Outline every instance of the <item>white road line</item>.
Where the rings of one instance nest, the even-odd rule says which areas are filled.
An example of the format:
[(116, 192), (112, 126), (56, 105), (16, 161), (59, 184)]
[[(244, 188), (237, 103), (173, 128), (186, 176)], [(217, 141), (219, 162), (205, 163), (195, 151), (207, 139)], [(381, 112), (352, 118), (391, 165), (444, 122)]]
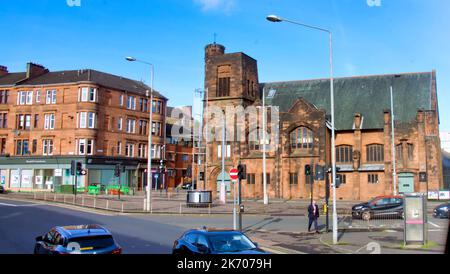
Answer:
[(4, 203), (0, 203), (0, 205), (12, 207), (17, 207), (17, 205)]
[(5, 203), (0, 203), (0, 206), (18, 207), (27, 207), (40, 206), (40, 204), (24, 204), (20, 205)]
[(442, 228), (440, 226), (432, 222), (428, 221), (428, 223), (437, 228)]

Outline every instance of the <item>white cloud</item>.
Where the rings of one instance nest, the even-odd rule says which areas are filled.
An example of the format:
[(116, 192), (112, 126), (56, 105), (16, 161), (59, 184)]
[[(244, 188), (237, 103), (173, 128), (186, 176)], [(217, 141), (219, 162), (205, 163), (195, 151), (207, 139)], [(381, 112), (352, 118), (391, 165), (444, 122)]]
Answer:
[(195, 3), (199, 4), (202, 8), (203, 11), (220, 10), (218, 9), (225, 11), (223, 12), (228, 12), (233, 8), (235, 4), (235, 0), (194, 0)]

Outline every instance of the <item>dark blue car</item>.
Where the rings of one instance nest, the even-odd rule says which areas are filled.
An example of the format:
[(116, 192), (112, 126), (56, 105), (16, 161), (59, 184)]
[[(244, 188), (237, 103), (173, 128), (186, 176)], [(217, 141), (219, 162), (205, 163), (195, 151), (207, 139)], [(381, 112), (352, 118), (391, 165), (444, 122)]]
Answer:
[(76, 226), (60, 226), (52, 228), (49, 232), (42, 236), (37, 237), (34, 250), (34, 254), (122, 254), (122, 248), (116, 243), (111, 234), (107, 229), (99, 225), (78, 225)]
[(200, 229), (190, 230), (184, 233), (179, 239), (174, 242), (172, 254), (181, 255), (208, 254), (269, 254), (258, 247), (258, 245), (250, 240), (246, 235), (238, 231), (233, 230), (229, 230), (207, 229)]
[(433, 216), (436, 218), (446, 219), (450, 219), (450, 203), (446, 203), (438, 206), (433, 210)]

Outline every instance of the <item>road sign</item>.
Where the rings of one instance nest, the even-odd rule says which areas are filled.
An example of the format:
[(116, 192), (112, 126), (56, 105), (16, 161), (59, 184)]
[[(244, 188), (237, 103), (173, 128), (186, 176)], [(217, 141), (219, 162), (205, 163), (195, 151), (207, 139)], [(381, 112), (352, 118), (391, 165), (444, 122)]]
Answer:
[(230, 177), (232, 180), (237, 180), (238, 178), (238, 170), (234, 168), (233, 168), (229, 171)]

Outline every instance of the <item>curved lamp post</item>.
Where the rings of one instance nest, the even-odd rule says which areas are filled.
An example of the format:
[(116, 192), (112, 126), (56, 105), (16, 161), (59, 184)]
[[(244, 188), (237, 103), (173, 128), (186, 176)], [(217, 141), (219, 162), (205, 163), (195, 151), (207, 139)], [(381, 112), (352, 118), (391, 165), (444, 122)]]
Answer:
[(326, 33), (329, 35), (330, 67), (330, 89), (331, 111), (331, 119), (332, 135), (331, 140), (332, 146), (331, 150), (332, 158), (332, 174), (333, 196), (333, 243), (337, 244), (338, 240), (337, 233), (337, 222), (336, 199), (336, 157), (335, 144), (334, 107), (334, 87), (333, 64), (333, 59), (332, 32), (329, 30), (315, 26), (293, 21), (279, 17), (275, 15), (270, 15), (265, 18), (269, 21), (277, 23), (280, 22), (288, 22), (293, 24), (302, 26), (308, 28), (318, 30)]

